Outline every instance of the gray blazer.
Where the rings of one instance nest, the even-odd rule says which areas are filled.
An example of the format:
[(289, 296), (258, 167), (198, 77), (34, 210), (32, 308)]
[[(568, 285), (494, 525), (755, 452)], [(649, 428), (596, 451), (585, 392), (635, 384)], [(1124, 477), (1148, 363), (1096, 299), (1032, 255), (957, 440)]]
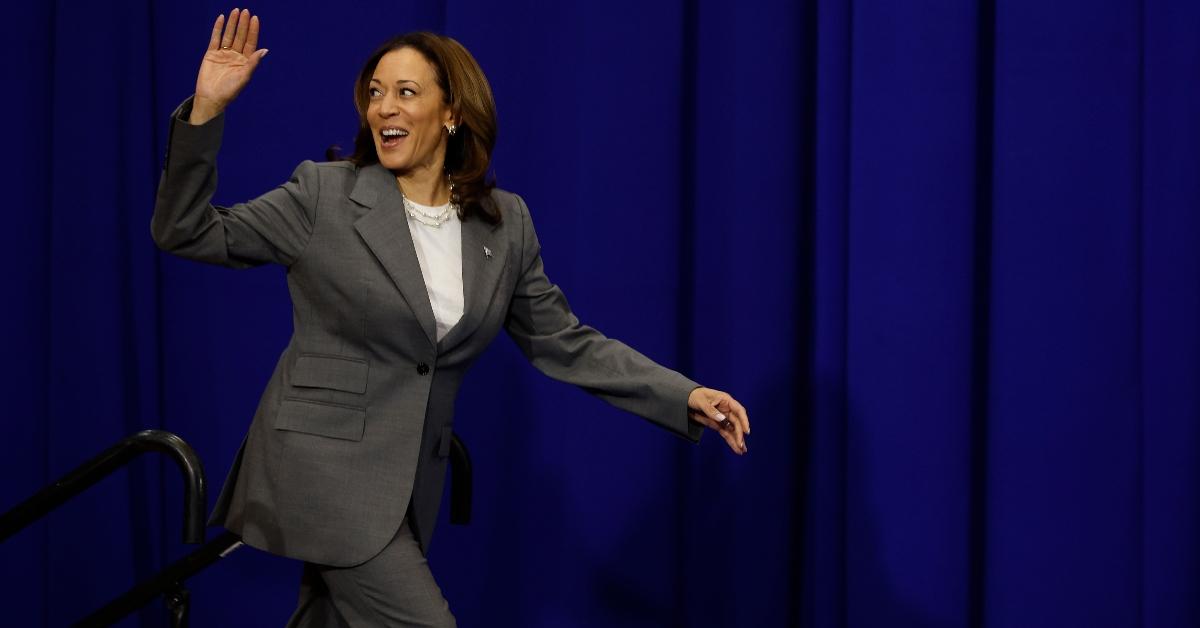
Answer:
[(465, 314), (440, 342), (435, 340), (435, 319), (422, 278), (395, 176), (378, 164), (360, 168), (347, 162), (301, 163), (286, 183), (248, 202), (222, 208), (210, 204), (217, 183), (216, 160), (222, 137), (223, 115), (199, 126), (187, 123), (190, 99), (172, 114), (167, 154), (150, 229), (159, 248), (190, 259), (242, 269), (271, 262), (286, 266), (295, 330), (267, 385), (210, 520), (239, 534), (247, 544), (277, 554), (326, 565), (351, 566), (369, 559), (392, 539), (406, 514), (423, 551), (427, 551), (440, 504), (458, 388), (467, 369), (503, 327), (535, 367), (553, 378), (578, 385), (617, 407), (642, 416), (694, 443), (703, 429), (687, 418), (686, 399), (698, 384), (577, 321), (561, 291), (547, 279), (529, 212), (520, 196), (494, 189), (490, 198), (504, 218), (496, 227), (471, 218), (461, 225)]

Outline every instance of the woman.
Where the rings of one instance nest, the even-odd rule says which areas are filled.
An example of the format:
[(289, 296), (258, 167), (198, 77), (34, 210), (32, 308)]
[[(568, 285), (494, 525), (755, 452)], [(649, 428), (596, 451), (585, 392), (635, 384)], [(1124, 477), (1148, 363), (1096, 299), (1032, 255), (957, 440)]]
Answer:
[(267, 386), (212, 517), (256, 548), (306, 561), (301, 599), (290, 625), (454, 625), (454, 619), (424, 560), (439, 506), (452, 427), (454, 398), (466, 369), (503, 327), (535, 366), (552, 377), (581, 386), (609, 402), (696, 442), (704, 426), (718, 431), (735, 453), (744, 454), (749, 425), (745, 409), (727, 393), (703, 387), (580, 323), (542, 269), (537, 238), (523, 199), (484, 182), (497, 126), (490, 88), (474, 58), (455, 40), (422, 32), (387, 41), (365, 64), (354, 89), (361, 123), (353, 156), (348, 161), (300, 164), (288, 182), (256, 199), (226, 208), (211, 206), (224, 113), (268, 51), (258, 48), (259, 19), (237, 9), (216, 19), (193, 96), (173, 114), (167, 157), (152, 221), (153, 237), (161, 249), (189, 258), (238, 268), (272, 262), (284, 265), (294, 310), (294, 333)]

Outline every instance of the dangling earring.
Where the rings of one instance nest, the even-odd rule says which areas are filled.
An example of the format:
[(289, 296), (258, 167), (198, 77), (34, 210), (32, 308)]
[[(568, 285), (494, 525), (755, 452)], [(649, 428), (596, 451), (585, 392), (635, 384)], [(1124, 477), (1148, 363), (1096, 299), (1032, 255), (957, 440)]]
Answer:
[(457, 129), (457, 125), (452, 124), (447, 127), (448, 132), (450, 136), (454, 136), (456, 133)]

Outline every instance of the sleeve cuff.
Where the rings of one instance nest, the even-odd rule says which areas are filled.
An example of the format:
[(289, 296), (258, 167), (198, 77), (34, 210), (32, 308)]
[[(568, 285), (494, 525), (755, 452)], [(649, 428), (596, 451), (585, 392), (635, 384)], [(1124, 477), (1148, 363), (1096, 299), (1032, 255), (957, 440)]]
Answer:
[(176, 124), (197, 129), (210, 129), (223, 127), (224, 115), (224, 110), (213, 118), (202, 124), (197, 125), (193, 124), (189, 121), (193, 106), (195, 95), (189, 97), (178, 106), (172, 114), (172, 125)]
[(685, 413), (685, 419), (687, 423), (687, 433), (686, 438), (693, 443), (697, 443), (699, 442), (704, 431), (704, 426), (697, 423), (686, 417), (686, 410)]
[(194, 125), (187, 121), (192, 110), (194, 96), (188, 98), (179, 105), (171, 115), (166, 151), (163, 162), (164, 172), (170, 166), (173, 154), (195, 155), (207, 160), (214, 160), (222, 142), (224, 118), (224, 111), (202, 125)]
[(704, 426), (691, 420), (689, 416), (688, 399), (692, 391), (702, 386), (685, 377), (681, 376), (685, 381), (686, 385), (682, 389), (682, 415), (684, 423), (683, 429), (677, 432), (679, 436), (694, 444), (699, 442), (704, 431)]

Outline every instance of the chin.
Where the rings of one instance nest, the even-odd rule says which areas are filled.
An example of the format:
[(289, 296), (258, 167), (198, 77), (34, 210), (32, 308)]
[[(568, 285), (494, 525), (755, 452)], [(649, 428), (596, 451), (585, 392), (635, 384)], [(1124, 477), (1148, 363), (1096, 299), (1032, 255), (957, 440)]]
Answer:
[(409, 160), (404, 156), (397, 155), (393, 153), (386, 153), (377, 146), (376, 153), (379, 159), (379, 164), (390, 170), (397, 171), (406, 169), (409, 164)]

